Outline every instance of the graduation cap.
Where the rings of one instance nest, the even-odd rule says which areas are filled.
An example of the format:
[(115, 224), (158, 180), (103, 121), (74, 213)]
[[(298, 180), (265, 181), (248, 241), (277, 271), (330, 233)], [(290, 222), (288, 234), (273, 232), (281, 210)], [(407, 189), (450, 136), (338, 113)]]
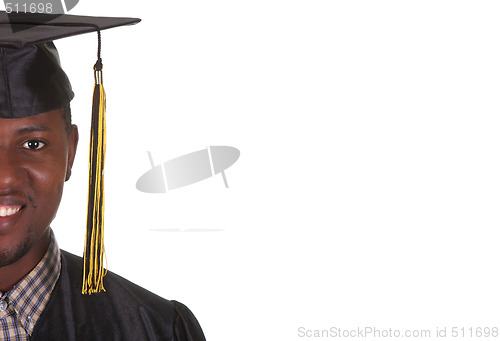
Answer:
[(89, 166), (89, 182), (87, 224), (84, 258), (82, 294), (90, 294), (104, 290), (103, 279), (106, 272), (103, 263), (104, 254), (103, 237), (103, 173), (105, 150), (105, 95), (102, 83), (102, 63), (100, 55), (100, 31), (109, 28), (138, 23), (140, 19), (130, 18), (90, 17), (86, 16), (15, 13), (0, 12), (0, 118), (23, 118), (62, 108), (69, 104), (74, 96), (69, 80), (61, 67), (58, 54), (53, 41), (58, 39), (96, 31), (98, 36), (97, 61), (94, 66), (94, 75), (95, 81), (92, 108)]

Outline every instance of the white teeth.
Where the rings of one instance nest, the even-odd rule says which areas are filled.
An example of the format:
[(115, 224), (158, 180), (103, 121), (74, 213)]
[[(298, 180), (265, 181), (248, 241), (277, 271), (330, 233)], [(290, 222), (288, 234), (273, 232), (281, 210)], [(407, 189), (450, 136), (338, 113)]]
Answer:
[(4, 206), (0, 207), (0, 217), (4, 217), (13, 215), (18, 212), (21, 208), (20, 206), (13, 207), (11, 206)]

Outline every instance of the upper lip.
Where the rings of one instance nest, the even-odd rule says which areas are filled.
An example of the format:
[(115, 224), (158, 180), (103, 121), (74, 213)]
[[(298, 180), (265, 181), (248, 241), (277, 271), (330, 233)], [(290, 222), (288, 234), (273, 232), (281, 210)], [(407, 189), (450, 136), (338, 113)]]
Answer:
[(0, 207), (5, 206), (11, 206), (9, 207), (15, 206), (19, 206), (23, 207), (26, 206), (26, 202), (23, 200), (15, 197), (11, 197), (5, 196), (7, 197), (0, 197)]

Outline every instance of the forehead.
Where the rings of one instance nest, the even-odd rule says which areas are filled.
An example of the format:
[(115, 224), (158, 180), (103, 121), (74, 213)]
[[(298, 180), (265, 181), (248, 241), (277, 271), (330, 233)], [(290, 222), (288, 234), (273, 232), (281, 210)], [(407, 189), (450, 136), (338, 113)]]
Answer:
[(0, 118), (0, 136), (14, 134), (21, 132), (38, 131), (48, 131), (54, 134), (57, 134), (61, 132), (65, 132), (65, 126), (62, 109), (59, 109), (32, 116), (20, 118), (14, 118), (8, 119), (4, 118)]

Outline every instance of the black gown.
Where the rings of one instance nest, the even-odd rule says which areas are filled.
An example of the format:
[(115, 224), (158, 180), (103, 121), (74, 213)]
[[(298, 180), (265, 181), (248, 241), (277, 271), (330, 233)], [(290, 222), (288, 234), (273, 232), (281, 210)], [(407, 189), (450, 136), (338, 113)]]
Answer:
[(197, 320), (190, 310), (181, 303), (164, 299), (111, 272), (104, 277), (105, 292), (89, 295), (81, 295), (82, 271), (82, 259), (76, 256), (61, 250), (61, 274), (48, 303), (36, 325), (30, 340), (98, 341), (125, 340), (205, 341), (205, 337)]

